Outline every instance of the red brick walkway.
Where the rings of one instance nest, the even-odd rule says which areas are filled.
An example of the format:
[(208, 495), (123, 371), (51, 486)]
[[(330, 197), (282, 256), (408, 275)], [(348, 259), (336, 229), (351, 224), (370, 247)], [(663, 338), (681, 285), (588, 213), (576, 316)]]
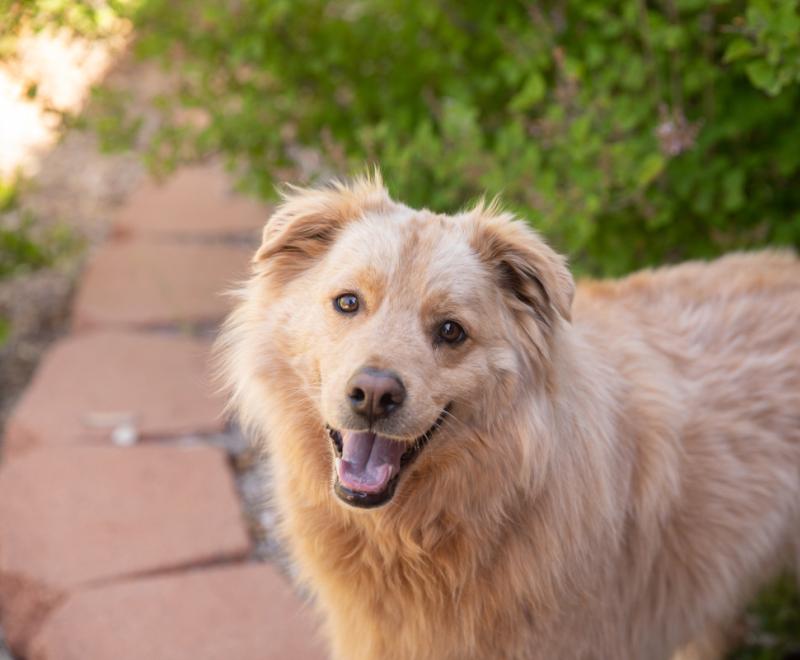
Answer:
[(75, 298), (72, 334), (51, 348), (8, 422), (0, 471), (0, 623), (15, 653), (31, 660), (323, 660), (313, 615), (273, 566), (255, 561), (233, 475), (224, 450), (201, 441), (203, 436), (223, 432), (222, 401), (208, 381), (209, 333), (225, 313), (228, 304), (221, 292), (244, 273), (250, 250), (243, 239), (256, 239), (267, 211), (230, 193), (225, 176), (214, 167), (185, 168), (165, 186), (148, 184), (132, 197), (117, 217), (112, 238), (92, 255)]

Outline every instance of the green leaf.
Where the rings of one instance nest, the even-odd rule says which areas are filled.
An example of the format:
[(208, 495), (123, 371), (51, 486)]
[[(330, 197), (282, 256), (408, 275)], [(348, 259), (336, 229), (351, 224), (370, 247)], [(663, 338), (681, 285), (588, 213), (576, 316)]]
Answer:
[(511, 100), (509, 104), (509, 110), (516, 112), (522, 112), (528, 110), (542, 100), (546, 94), (547, 88), (545, 79), (539, 71), (534, 71), (528, 77), (523, 87)]
[(734, 169), (725, 174), (722, 180), (723, 206), (728, 211), (735, 211), (740, 209), (744, 202), (744, 196), (745, 174), (743, 170), (739, 169)]
[(747, 75), (754, 86), (772, 96), (777, 95), (780, 90), (781, 86), (776, 70), (764, 60), (758, 60), (748, 64), (746, 68)]
[(724, 53), (723, 60), (726, 64), (746, 57), (754, 53), (755, 49), (751, 41), (741, 37), (731, 40)]
[(659, 176), (663, 170), (665, 165), (665, 158), (659, 153), (652, 153), (646, 157), (642, 163), (637, 176), (637, 183), (639, 188), (645, 188)]

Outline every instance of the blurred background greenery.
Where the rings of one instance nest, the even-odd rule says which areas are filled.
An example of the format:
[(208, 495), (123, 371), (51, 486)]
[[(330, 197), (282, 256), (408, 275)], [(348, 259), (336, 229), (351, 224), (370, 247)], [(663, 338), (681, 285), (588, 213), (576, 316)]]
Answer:
[(244, 0), (240, 2), (145, 0), (138, 15), (139, 52), (180, 68), (179, 102), (208, 112), (209, 122), (194, 130), (184, 125), (164, 132), (158, 149), (162, 159), (181, 155), (189, 144), (201, 151), (223, 151), (246, 165), (248, 184), (262, 194), (271, 195), (273, 184), (307, 148), (320, 155), (326, 167), (338, 175), (362, 168), (365, 162), (379, 163), (393, 192), (411, 204), (451, 211), (484, 192), (496, 193), (543, 232), (585, 273), (616, 276), (637, 267), (761, 245), (799, 245), (800, 241), (800, 21), (797, 0), (560, 0), (556, 2), (486, 2), (482, 0)]
[[(270, 198), (277, 180), (346, 175), (378, 162), (394, 194), (412, 204), (452, 211), (483, 193), (498, 194), (570, 256), (579, 273), (615, 276), (639, 267), (763, 245), (800, 245), (800, 17), (797, 0), (563, 0), (539, 3), (430, 0), (113, 0), (109, 3), (68, 0), (0, 0), (5, 35), (13, 34), (13, 25), (62, 22), (83, 33), (101, 33), (114, 13), (134, 17), (139, 55), (159, 59), (176, 72), (174, 93), (161, 98), (165, 113), (185, 117), (187, 108), (202, 114), (202, 121), (167, 121), (151, 145), (150, 165), (163, 172), (180, 161), (209, 153), (224, 153), (241, 169), (246, 188)], [(137, 117), (126, 116), (124, 99), (104, 95), (109, 111), (95, 122), (107, 146), (120, 149), (137, 136)]]
[[(496, 195), (545, 234), (582, 275), (614, 276), (642, 267), (757, 246), (800, 246), (800, 0), (563, 0), (543, 2), (488, 2), (481, 0), (131, 0), (110, 2), (0, 0), (5, 49), (16, 25), (60, 22), (85, 35), (102, 31), (110, 12), (133, 20), (137, 55), (161, 61), (174, 74), (174, 85), (158, 101), (165, 120), (149, 143), (148, 161), (154, 172), (165, 173), (181, 162), (213, 154), (225, 154), (246, 189), (269, 199), (280, 180), (311, 182), (379, 165), (392, 192), (405, 202), (444, 211), (456, 210), (482, 194)], [(787, 578), (769, 590), (753, 608), (738, 660), (800, 657), (800, 600)], [(92, 120), (74, 119), (96, 130), (105, 148), (119, 150), (135, 141), (143, 123), (119, 92), (98, 89)], [(9, 239), (0, 232), (0, 276), (14, 268), (13, 259), (34, 263), (45, 258), (23, 234)], [(0, 204), (13, 205), (13, 188), (0, 186)]]

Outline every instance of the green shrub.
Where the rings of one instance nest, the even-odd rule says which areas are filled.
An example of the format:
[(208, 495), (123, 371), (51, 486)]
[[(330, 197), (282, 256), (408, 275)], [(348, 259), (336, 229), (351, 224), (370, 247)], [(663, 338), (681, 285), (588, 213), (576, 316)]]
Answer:
[(764, 244), (800, 244), (800, 21), (797, 0), (619, 0), (565, 0), (541, 3), (429, 0), (202, 0), (177, 4), (169, 0), (145, 0), (139, 18), (141, 52), (180, 63), (183, 84), (176, 96), (182, 104), (210, 110), (211, 124), (196, 132), (174, 127), (157, 147), (163, 159), (191, 144), (198, 151), (222, 151), (248, 164), (248, 182), (265, 195), (293, 162), (299, 145), (319, 150), (332, 171), (343, 175), (378, 162), (393, 192), (410, 203), (451, 211), (484, 192), (497, 193), (566, 251), (580, 269), (597, 274), (618, 274), (640, 266)]
[(0, 279), (54, 265), (63, 258), (76, 252), (81, 246), (81, 240), (66, 226), (53, 226), (36, 230), (34, 220), (28, 216), (10, 226), (5, 223), (3, 216), (0, 216)]

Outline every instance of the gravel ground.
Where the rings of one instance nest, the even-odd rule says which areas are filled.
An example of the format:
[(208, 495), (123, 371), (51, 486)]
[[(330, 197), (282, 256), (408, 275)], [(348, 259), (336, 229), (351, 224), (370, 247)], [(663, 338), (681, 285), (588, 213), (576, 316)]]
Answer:
[(44, 270), (0, 282), (0, 316), (10, 321), (11, 333), (8, 339), (0, 348), (0, 430), (6, 417), (31, 376), (43, 350), (63, 332), (65, 328), (74, 275), (74, 264), (71, 268)]
[(0, 660), (15, 660), (6, 646), (4, 640), (3, 634), (0, 628)]

